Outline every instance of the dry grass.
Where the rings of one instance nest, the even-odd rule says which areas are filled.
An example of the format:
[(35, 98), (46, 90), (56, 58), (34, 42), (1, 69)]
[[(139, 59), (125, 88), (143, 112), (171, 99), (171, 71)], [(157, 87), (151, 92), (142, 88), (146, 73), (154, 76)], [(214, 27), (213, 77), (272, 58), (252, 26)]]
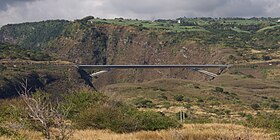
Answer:
[(280, 79), (280, 72), (279, 68), (275, 68), (277, 69), (271, 69), (267, 71), (266, 75), (267, 77), (266, 78), (271, 80), (275, 80)]
[(159, 131), (153, 132), (149, 132), (145, 131), (127, 134), (119, 134), (113, 133), (109, 131), (95, 130), (91, 130), (79, 131), (74, 134), (73, 140), (89, 140), (93, 139), (108, 140), (165, 140), (210, 140), (223, 139), (232, 140), (236, 140), (240, 139), (245, 140), (266, 140), (271, 139), (269, 134), (265, 134), (263, 130), (257, 129), (250, 129), (243, 126), (238, 125), (226, 124), (192, 124), (188, 125), (185, 125), (183, 129), (175, 130), (177, 129)]
[(0, 137), (0, 140), (11, 140), (9, 138), (5, 137)]
[[(269, 134), (265, 133), (264, 130), (258, 129), (251, 129), (243, 126), (230, 124), (189, 124), (184, 126), (182, 129), (175, 129), (159, 131), (144, 131), (132, 133), (122, 134), (115, 133), (107, 130), (86, 130), (76, 131), (71, 139), (74, 140), (241, 140), (239, 139), (246, 140), (268, 140), (272, 139)], [(38, 132), (23, 131), (19, 132), (28, 139), (33, 140), (43, 139)], [(0, 140), (7, 140), (7, 137), (0, 137)]]

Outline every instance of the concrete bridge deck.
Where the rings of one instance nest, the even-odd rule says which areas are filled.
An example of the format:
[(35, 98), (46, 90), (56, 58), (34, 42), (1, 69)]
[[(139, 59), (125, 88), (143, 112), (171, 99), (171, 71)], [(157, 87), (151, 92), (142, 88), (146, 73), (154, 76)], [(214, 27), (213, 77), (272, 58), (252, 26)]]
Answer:
[(229, 65), (216, 65), (210, 64), (208, 65), (77, 65), (78, 68), (82, 68), (83, 69), (88, 68), (92, 68), (109, 69), (127, 69), (144, 68), (144, 69), (151, 68), (182, 68), (199, 69), (206, 68), (227, 68), (231, 66)]

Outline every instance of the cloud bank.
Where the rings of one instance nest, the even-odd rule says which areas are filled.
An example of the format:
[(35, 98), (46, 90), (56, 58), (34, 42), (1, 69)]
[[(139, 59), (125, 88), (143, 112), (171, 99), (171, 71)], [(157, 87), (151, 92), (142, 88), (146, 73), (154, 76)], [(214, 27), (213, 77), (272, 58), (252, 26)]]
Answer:
[(71, 20), (81, 18), (90, 15), (103, 18), (113, 18), (117, 17), (145, 19), (154, 19), (165, 18), (172, 19), (185, 16), (186, 17), (275, 17), (279, 16), (280, 10), (280, 5), (279, 0), (0, 0), (0, 26), (5, 24), (44, 20), (51, 19), (66, 19)]

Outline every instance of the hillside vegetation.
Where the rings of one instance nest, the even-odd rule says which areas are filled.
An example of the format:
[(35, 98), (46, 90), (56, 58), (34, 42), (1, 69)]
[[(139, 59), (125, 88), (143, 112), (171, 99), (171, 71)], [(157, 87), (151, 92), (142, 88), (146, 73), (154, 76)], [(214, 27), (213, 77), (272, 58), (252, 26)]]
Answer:
[[(14, 44), (18, 50), (8, 51), (1, 51), (1, 61), (10, 60), (17, 61), (17, 59), (44, 60), (61, 60), (76, 64), (233, 64), (262, 61), (267, 60), (279, 60), (279, 38), (278, 23), (276, 18), (254, 18), (250, 19), (232, 18), (179, 18), (176, 20), (164, 20), (148, 21), (124, 19), (120, 18), (112, 19), (101, 19), (88, 16), (89, 17), (71, 22), (62, 20), (48, 21), (10, 25), (3, 26), (0, 31), (0, 41), (6, 44)], [(151, 71), (147, 70), (125, 70), (112, 72), (101, 78), (95, 85), (99, 87), (103, 85), (120, 82), (140, 82), (157, 78), (168, 77), (179, 77), (184, 79), (197, 80), (205, 80), (205, 77), (187, 70), (165, 70), (159, 71), (155, 70)]]
[[(279, 30), (280, 25), (277, 18), (179, 18), (175, 20), (167, 20), (161, 19), (153, 21), (137, 20), (119, 18), (113, 19), (101, 19), (90, 16), (79, 20), (71, 21), (59, 20), (9, 25), (1, 27), (0, 36), (0, 135), (11, 138), (34, 139), (40, 138), (40, 128), (30, 121), (22, 100), (18, 96), (19, 88), (24, 79), (28, 80), (31, 92), (45, 100), (50, 98), (51, 101), (65, 107), (71, 107), (66, 118), (72, 125), (75, 132), (72, 139), (80, 139), (79, 135), (84, 135), (84, 138), (95, 136), (101, 138), (124, 139), (159, 139), (163, 137), (167, 139), (204, 139), (208, 137), (215, 139), (278, 139), (280, 135), (280, 85), (280, 38)], [(145, 65), (162, 64), (233, 64), (229, 69), (206, 69), (209, 71), (220, 74), (215, 79), (192, 70), (184, 69), (144, 69), (114, 70), (94, 78), (87, 74), (98, 70), (81, 70), (74, 66), (78, 64), (141, 64)], [(138, 131), (157, 131), (155, 132), (136, 132)]]

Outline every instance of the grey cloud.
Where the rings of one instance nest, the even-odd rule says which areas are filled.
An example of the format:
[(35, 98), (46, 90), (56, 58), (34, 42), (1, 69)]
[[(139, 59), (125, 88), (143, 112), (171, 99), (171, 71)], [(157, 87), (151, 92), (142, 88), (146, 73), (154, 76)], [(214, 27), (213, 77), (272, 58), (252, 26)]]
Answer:
[(238, 17), (242, 17), (265, 16), (277, 16), (280, 11), (280, 5), (278, 0), (171, 0), (140, 0), (142, 1), (136, 0), (105, 0), (104, 4), (106, 5), (106, 10), (116, 14), (121, 15), (129, 17), (133, 17), (148, 18), (148, 19), (155, 18), (174, 18), (182, 16), (191, 17), (233, 17), (231, 16)]
[(5, 10), (3, 11), (7, 10), (8, 6), (13, 6), (14, 4), (21, 3), (30, 2), (35, 0), (1, 0), (0, 3), (0, 11)]
[(169, 18), (175, 18), (184, 16), (189, 17), (233, 17), (242, 17), (265, 16), (279, 16), (280, 10), (280, 5), (279, 0), (0, 0), (0, 26), (4, 24), (31, 21), (35, 21), (49, 19), (71, 19), (81, 18), (85, 16), (91, 15), (103, 18), (112, 18), (116, 17), (133, 18), (146, 19)]
[(148, 0), (140, 0), (142, 1), (136, 0), (105, 0), (105, 4), (107, 5), (107, 10), (115, 11), (124, 15), (128, 13), (135, 15), (141, 15), (145, 17), (162, 17), (175, 18), (179, 16), (184, 16), (184, 13), (188, 15), (195, 12), (200, 13), (206, 13), (211, 12), (211, 11), (223, 6), (230, 2), (229, 0), (194, 0), (152, 0), (154, 1)]
[(268, 3), (264, 0), (257, 2), (256, 1), (258, 0), (232, 0), (223, 7), (214, 11), (215, 15), (219, 16), (234, 17), (244, 17), (261, 16), (269, 16), (269, 13), (267, 13), (266, 8), (267, 7), (265, 7)]

